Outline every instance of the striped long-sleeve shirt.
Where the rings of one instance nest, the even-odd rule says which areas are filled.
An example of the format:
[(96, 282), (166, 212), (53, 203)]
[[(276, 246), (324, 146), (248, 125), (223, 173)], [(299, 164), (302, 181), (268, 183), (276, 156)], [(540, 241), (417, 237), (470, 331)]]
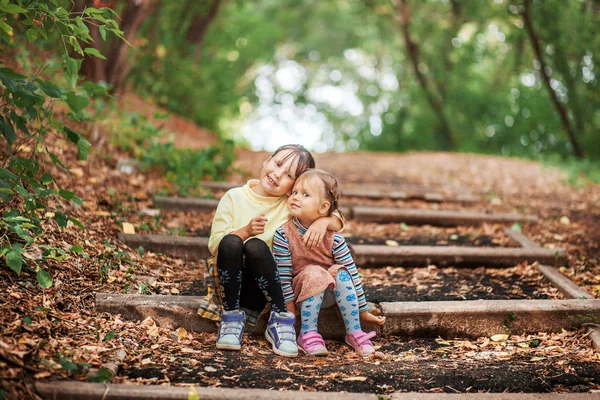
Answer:
[[(286, 304), (295, 299), (292, 287), (292, 277), (295, 275), (293, 269), (289, 243), (282, 226), (275, 233), (273, 241), (273, 252), (277, 266)], [(360, 276), (344, 237), (336, 233), (333, 240), (332, 253), (333, 258), (338, 265), (342, 265), (347, 269), (351, 276), (357, 293), (359, 311), (367, 311), (368, 307)], [(307, 229), (298, 220), (294, 218), (294, 225), (303, 236)]]

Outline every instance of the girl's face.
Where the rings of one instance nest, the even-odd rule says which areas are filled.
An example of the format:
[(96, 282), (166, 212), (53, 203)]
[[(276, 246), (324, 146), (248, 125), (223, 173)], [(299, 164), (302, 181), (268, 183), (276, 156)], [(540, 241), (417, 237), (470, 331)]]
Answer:
[(330, 202), (325, 200), (324, 186), (320, 179), (316, 176), (312, 176), (307, 178), (299, 180), (294, 186), (291, 195), (288, 200), (288, 207), (292, 215), (297, 218), (307, 227), (318, 218), (328, 215), (328, 211), (331, 205)]
[(260, 175), (260, 184), (252, 188), (258, 195), (270, 197), (280, 197), (289, 194), (296, 180), (295, 172), (297, 165), (297, 159), (293, 156), (287, 157), (293, 150), (283, 150), (268, 158), (263, 164)]

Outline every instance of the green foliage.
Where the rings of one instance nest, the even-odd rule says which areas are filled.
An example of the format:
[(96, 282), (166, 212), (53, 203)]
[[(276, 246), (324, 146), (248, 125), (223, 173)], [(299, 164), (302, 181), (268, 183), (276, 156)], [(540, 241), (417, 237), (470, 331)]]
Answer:
[[(170, 2), (149, 18), (142, 32), (146, 40), (134, 53), (138, 60), (130, 81), (137, 90), (155, 97), (161, 104), (225, 136), (239, 131), (242, 124), (265, 118), (282, 122), (290, 132), (295, 129), (289, 116), (314, 124), (323, 134), (321, 147), (352, 150), (359, 148), (380, 151), (436, 150), (444, 147), (439, 119), (415, 73), (402, 33), (398, 3), (385, 0), (284, 1), (236, 1), (224, 3), (208, 29), (204, 42), (199, 46), (186, 40), (185, 33), (205, 3), (192, 6), (184, 2)], [(523, 20), (523, 0), (477, 1), (407, 1), (411, 16), (409, 29), (412, 40), (418, 48), (419, 69), (427, 81), (428, 90), (439, 103), (456, 142), (455, 151), (478, 152), (542, 159), (552, 153), (566, 159), (573, 155), (573, 149), (554, 104), (543, 81), (543, 75)], [(553, 87), (583, 148), (590, 159), (600, 160), (600, 105), (596, 61), (600, 48), (600, 15), (591, 2), (531, 1), (533, 23)], [(330, 101), (314, 94), (323, 88), (337, 92), (338, 100)], [(289, 79), (291, 66), (299, 74)], [(356, 104), (354, 111), (347, 108), (348, 102)]]
[(112, 245), (106, 239), (104, 242), (105, 249), (96, 259), (96, 263), (99, 269), (100, 275), (103, 280), (107, 278), (111, 269), (118, 269), (126, 264), (135, 267), (136, 263), (131, 259), (129, 253), (121, 250), (116, 246)]
[(92, 376), (88, 377), (88, 381), (94, 383), (106, 383), (111, 381), (114, 376), (111, 370), (103, 367), (99, 369), (97, 373)]
[[(53, 35), (62, 45), (62, 67), (67, 87), (62, 87), (42, 78), (46, 64), (39, 65), (36, 73), (29, 76), (18, 73), (12, 68), (0, 65), (0, 130), (2, 137), (0, 144), (0, 255), (8, 267), (18, 275), (24, 270), (36, 273), (38, 282), (42, 288), (52, 287), (52, 276), (32, 258), (28, 258), (37, 268), (26, 268), (25, 256), (29, 247), (44, 234), (43, 220), (49, 215), (63, 229), (69, 221), (78, 226), (84, 227), (78, 220), (49, 206), (49, 202), (61, 199), (78, 204), (83, 202), (74, 193), (59, 187), (46, 166), (49, 162), (62, 168), (67, 168), (49, 144), (62, 136), (77, 147), (80, 160), (86, 160), (91, 144), (79, 133), (74, 131), (54, 117), (54, 108), (59, 101), (69, 107), (68, 119), (80, 121), (87, 119), (83, 112), (90, 102), (91, 95), (102, 95), (106, 93), (101, 86), (88, 82), (77, 88), (78, 74), (81, 61), (71, 57), (69, 52), (100, 57), (84, 46), (92, 41), (85, 23), (94, 23), (122, 37), (111, 10), (88, 8), (80, 15), (71, 15), (57, 0), (33, 1), (20, 0), (14, 1), (0, 0), (0, 41), (3, 45), (2, 52), (18, 53), (24, 39), (31, 43), (47, 43)], [(67, 255), (64, 250), (47, 246), (41, 259), (65, 259)]]
[(114, 127), (111, 137), (115, 144), (128, 152), (139, 161), (143, 169), (155, 168), (160, 170), (168, 181), (174, 185), (174, 191), (178, 194), (184, 196), (202, 196), (203, 193), (198, 181), (209, 179), (214, 180), (222, 180), (229, 176), (235, 156), (233, 143), (226, 140), (201, 150), (176, 148), (172, 139), (158, 127), (139, 114), (133, 113), (126, 115), (120, 119), (120, 126)]

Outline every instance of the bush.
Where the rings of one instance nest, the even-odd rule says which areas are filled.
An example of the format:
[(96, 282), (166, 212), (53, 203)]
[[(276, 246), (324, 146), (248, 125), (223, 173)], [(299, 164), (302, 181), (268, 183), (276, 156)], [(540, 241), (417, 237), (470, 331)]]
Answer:
[(235, 156), (233, 141), (224, 141), (200, 150), (175, 148), (173, 141), (161, 128), (156, 126), (138, 113), (130, 113), (119, 119), (121, 125), (113, 128), (111, 135), (113, 142), (140, 162), (142, 169), (157, 168), (162, 172), (167, 180), (175, 185), (175, 193), (182, 196), (204, 196), (198, 183), (204, 179), (216, 180), (222, 180), (230, 175)]
[[(54, 199), (83, 203), (74, 193), (59, 187), (46, 166), (51, 163), (61, 168), (68, 169), (57, 155), (52, 152), (49, 144), (61, 135), (77, 147), (80, 161), (87, 158), (90, 144), (85, 138), (59, 121), (54, 115), (56, 103), (61, 102), (69, 107), (68, 118), (75, 121), (85, 121), (86, 117), (83, 112), (90, 102), (90, 97), (106, 94), (104, 88), (88, 81), (78, 88), (78, 73), (81, 61), (70, 56), (69, 51), (82, 57), (88, 56), (103, 57), (96, 50), (85, 46), (92, 41), (85, 23), (92, 23), (122, 38), (122, 33), (118, 28), (112, 10), (89, 8), (79, 14), (71, 14), (55, 0), (41, 0), (37, 1), (17, 0), (0, 2), (0, 39), (6, 51), (16, 52), (23, 35), (31, 43), (42, 45), (56, 39), (61, 43), (62, 65), (67, 87), (62, 87), (41, 78), (45, 65), (40, 66), (35, 75), (25, 76), (6, 66), (0, 64), (0, 131), (2, 135), (0, 142), (0, 257), (11, 270), (19, 275), (23, 269), (36, 273), (39, 284), (46, 289), (52, 285), (51, 275), (41, 267), (39, 262), (50, 258), (59, 260), (68, 257), (65, 250), (46, 246), (41, 259), (35, 259), (26, 252), (44, 234), (43, 219), (52, 218), (63, 229), (69, 221), (83, 228), (83, 224), (48, 204)], [(29, 256), (26, 263), (23, 258)]]

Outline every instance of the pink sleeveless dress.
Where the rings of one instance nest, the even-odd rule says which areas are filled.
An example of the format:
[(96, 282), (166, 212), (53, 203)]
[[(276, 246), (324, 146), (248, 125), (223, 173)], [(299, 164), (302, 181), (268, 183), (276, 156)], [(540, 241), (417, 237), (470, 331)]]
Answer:
[(295, 225), (293, 219), (282, 226), (289, 244), (289, 248), (291, 256), (292, 268), (292, 288), (296, 298), (295, 302), (299, 306), (302, 301), (322, 292), (328, 288), (335, 288), (335, 277), (338, 271), (343, 265), (336, 264), (333, 255), (333, 245), (335, 232), (331, 231), (327, 231), (321, 244), (308, 250), (302, 241), (303, 237)]

